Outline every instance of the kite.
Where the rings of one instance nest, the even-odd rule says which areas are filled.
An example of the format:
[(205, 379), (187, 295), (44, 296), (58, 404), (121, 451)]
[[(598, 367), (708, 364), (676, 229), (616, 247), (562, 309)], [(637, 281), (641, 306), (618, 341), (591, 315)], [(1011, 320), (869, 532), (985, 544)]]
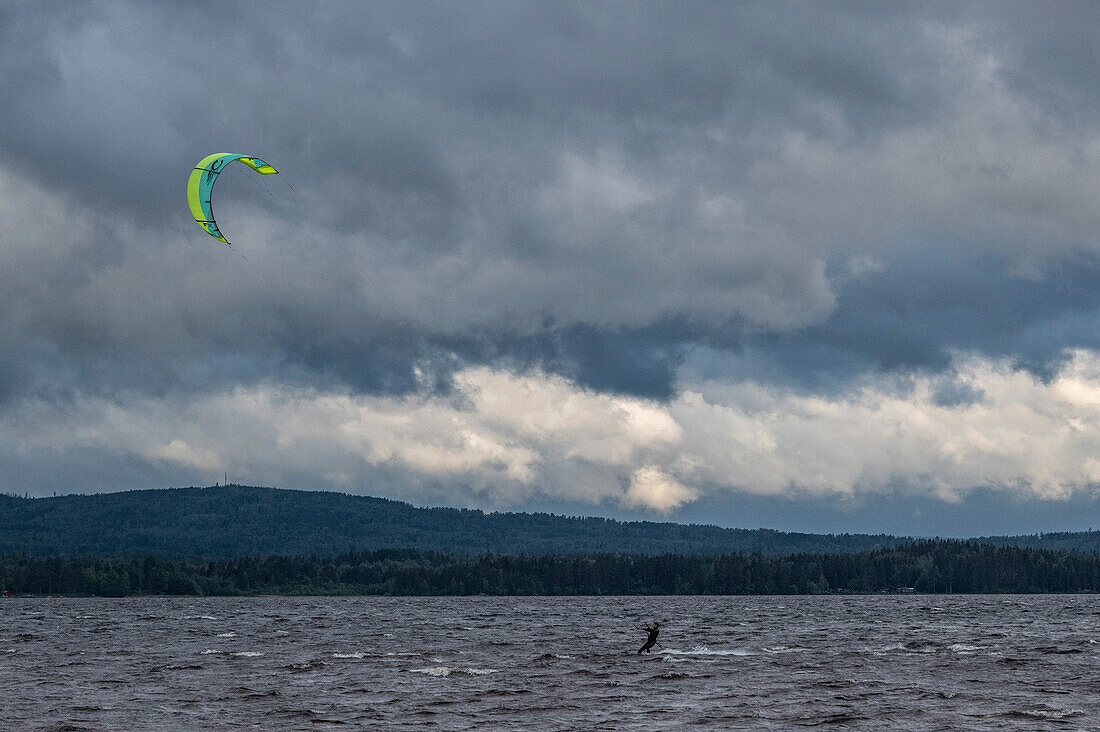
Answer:
[(256, 157), (231, 153), (215, 153), (204, 158), (196, 165), (189, 178), (187, 188), (187, 199), (190, 210), (197, 223), (211, 236), (229, 245), (231, 244), (221, 233), (214, 219), (211, 204), (211, 194), (213, 185), (224, 166), (234, 161), (240, 162), (263, 175), (275, 174), (279, 172), (264, 161)]

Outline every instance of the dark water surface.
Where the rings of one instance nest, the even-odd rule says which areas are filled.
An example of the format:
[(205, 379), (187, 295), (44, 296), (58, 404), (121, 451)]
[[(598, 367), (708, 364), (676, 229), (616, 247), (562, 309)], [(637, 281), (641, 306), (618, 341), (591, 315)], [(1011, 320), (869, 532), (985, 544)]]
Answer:
[[(447, 729), (788, 729), (801, 726), (879, 729), (1100, 729), (1100, 602), (1091, 596), (894, 596), (758, 597), (470, 598), (256, 598), (0, 599), (0, 728), (7, 729)], [(635, 654), (645, 635), (632, 626), (653, 619), (662, 621), (659, 652), (644, 658)]]

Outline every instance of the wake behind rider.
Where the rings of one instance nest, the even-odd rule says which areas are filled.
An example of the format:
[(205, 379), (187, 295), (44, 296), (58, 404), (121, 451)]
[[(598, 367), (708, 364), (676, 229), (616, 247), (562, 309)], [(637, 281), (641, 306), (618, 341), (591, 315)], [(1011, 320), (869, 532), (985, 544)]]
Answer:
[(638, 653), (649, 653), (651, 648), (656, 644), (659, 631), (659, 623), (655, 621), (649, 626), (643, 625), (638, 628), (649, 635), (644, 645), (639, 649)]

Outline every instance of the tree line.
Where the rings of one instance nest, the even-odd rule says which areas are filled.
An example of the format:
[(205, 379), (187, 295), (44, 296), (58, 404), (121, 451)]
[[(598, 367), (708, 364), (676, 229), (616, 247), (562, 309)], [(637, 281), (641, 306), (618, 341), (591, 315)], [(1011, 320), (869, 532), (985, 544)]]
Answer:
[(965, 541), (921, 541), (898, 547), (847, 554), (804, 553), (779, 556), (750, 553), (712, 555), (595, 553), (580, 555), (457, 555), (411, 550), (355, 551), (332, 557), (302, 556), (259, 556), (212, 560), (188, 559), (6, 556), (0, 559), (0, 586), (17, 594), (49, 594), (95, 596), (167, 595), (597, 595), (872, 593), (895, 591), (977, 593), (1051, 593), (1100, 591), (1100, 553), (996, 546)]

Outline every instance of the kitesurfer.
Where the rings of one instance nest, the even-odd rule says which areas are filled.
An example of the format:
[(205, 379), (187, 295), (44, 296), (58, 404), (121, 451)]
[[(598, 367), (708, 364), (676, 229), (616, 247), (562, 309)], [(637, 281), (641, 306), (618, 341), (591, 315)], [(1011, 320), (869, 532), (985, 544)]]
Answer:
[(649, 653), (651, 648), (657, 643), (657, 638), (659, 633), (658, 622), (654, 620), (651, 626), (643, 625), (639, 626), (639, 629), (648, 634), (645, 644), (639, 649), (638, 653)]

